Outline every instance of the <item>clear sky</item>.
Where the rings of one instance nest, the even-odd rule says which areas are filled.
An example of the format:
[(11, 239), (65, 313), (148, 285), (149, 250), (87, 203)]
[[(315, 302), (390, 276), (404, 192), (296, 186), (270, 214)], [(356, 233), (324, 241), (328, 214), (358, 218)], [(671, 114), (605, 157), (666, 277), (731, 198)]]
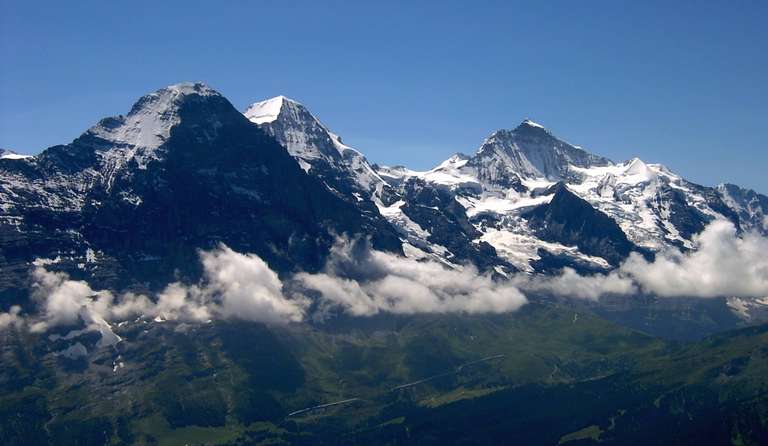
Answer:
[(406, 165), (419, 169), (431, 167), (455, 152), (473, 152), (487, 135), (497, 128), (512, 128), (528, 116), (564, 139), (616, 160), (639, 156), (649, 162), (661, 162), (692, 180), (709, 185), (731, 181), (768, 194), (768, 2), (760, 1), (548, 1), (504, 2), (260, 1), (16, 1), (0, 0), (0, 146), (34, 154), (50, 145), (69, 142), (102, 117), (126, 113), (139, 96), (174, 82), (201, 80), (220, 91), (240, 109), (257, 100), (281, 94), (301, 101), (334, 131), (377, 163)]

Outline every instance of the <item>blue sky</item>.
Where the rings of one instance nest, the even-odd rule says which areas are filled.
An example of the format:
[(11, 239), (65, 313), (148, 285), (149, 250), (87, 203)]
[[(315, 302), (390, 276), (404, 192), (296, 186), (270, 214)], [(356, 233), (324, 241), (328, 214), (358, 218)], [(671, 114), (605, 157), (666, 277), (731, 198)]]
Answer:
[(107, 2), (103, 1), (45, 2), (0, 0), (0, 146), (33, 154), (53, 144), (69, 142), (102, 117), (125, 113), (139, 96), (171, 83), (199, 79), (219, 90), (240, 109), (257, 100), (281, 94), (300, 100), (333, 130), (376, 162), (428, 169), (455, 152), (473, 152), (487, 135), (497, 128), (513, 128), (526, 116), (540, 122), (564, 139), (616, 160), (639, 156), (649, 162), (661, 162), (692, 180), (709, 185), (730, 181), (768, 193), (768, 2), (618, 2), (614, 1), (490, 2), (294, 2), (276, 1), (224, 2), (158, 1)]

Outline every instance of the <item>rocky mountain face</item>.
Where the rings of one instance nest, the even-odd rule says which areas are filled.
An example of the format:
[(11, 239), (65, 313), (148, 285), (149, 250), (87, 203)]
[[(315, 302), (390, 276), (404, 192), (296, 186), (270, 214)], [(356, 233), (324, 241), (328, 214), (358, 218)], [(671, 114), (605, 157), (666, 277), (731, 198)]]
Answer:
[(732, 184), (720, 184), (716, 189), (719, 196), (727, 206), (727, 207), (735, 212), (743, 226), (756, 230), (764, 234), (768, 235), (768, 197), (749, 189), (745, 189)]
[(218, 93), (203, 84), (179, 84), (142, 97), (127, 115), (104, 119), (70, 144), (51, 147), (33, 158), (0, 158), (0, 267), (1, 287), (6, 294), (28, 286), (28, 272), (35, 261), (112, 290), (128, 287), (158, 288), (180, 277), (198, 276), (197, 249), (209, 249), (222, 242), (239, 251), (257, 253), (278, 271), (318, 269), (337, 234), (369, 234), (378, 249), (400, 251), (400, 243), (393, 231), (376, 230), (358, 208), (327, 189), (313, 176), (307, 175), (276, 140), (254, 125)]
[(560, 243), (567, 246), (578, 246), (580, 251), (585, 254), (602, 258), (612, 265), (617, 265), (633, 250), (633, 246), (616, 222), (605, 214), (595, 209), (586, 201), (580, 198), (570, 191), (564, 183), (558, 183), (546, 192), (552, 193), (552, 198), (548, 203), (540, 205), (523, 214), (529, 226), (540, 239), (551, 242)]
[(247, 118), (280, 143), (297, 162), (303, 170), (323, 183), (327, 190), (356, 208), (366, 222), (366, 234), (379, 234), (391, 239), (397, 239), (398, 235), (395, 228), (381, 215), (371, 197), (375, 196), (387, 201), (394, 201), (393, 189), (376, 173), (363, 154), (343, 143), (340, 137), (332, 133), (300, 103), (283, 96), (278, 97), (252, 104), (244, 113)]

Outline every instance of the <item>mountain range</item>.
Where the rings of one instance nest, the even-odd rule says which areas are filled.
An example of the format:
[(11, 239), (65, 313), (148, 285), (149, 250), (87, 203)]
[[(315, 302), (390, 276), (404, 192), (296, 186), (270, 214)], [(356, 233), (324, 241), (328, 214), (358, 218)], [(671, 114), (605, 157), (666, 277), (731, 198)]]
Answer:
[[(745, 239), (768, 237), (768, 196), (731, 184), (708, 187), (690, 182), (661, 165), (640, 160), (614, 161), (567, 142), (531, 119), (486, 137), (472, 155), (456, 154), (428, 171), (373, 164), (298, 102), (283, 96), (256, 102), (240, 112), (222, 95), (203, 83), (182, 83), (140, 97), (127, 114), (103, 119), (70, 143), (51, 147), (34, 156), (0, 150), (0, 331), (0, 442), (7, 444), (367, 444), (590, 443), (647, 444), (660, 438), (676, 444), (762, 444), (766, 439), (766, 326), (768, 297), (718, 293), (664, 297), (639, 287), (630, 294), (600, 292), (599, 298), (568, 298), (541, 287), (519, 294), (516, 286), (571, 278), (602, 283), (625, 279), (626, 264), (682, 265), (713, 242), (706, 229), (718, 224)], [(188, 309), (197, 316), (188, 320), (168, 316), (192, 296), (204, 303), (219, 295), (235, 296), (232, 306), (211, 307), (232, 317), (216, 319), (205, 306)], [(41, 308), (73, 314), (72, 320), (21, 329), (17, 318)], [(300, 325), (245, 316), (244, 302), (266, 313), (285, 303), (284, 312), (306, 316)], [(322, 296), (340, 290), (334, 303), (370, 298), (359, 312), (336, 312)], [(402, 311), (378, 311), (412, 289), (416, 303)], [(429, 305), (435, 286), (443, 303), (460, 311), (442, 311)], [(119, 321), (100, 318), (117, 297), (128, 298), (112, 311)], [(514, 306), (498, 306), (507, 297), (519, 299)], [(135, 315), (155, 303), (157, 312)], [(381, 302), (371, 298), (371, 289), (384, 295)], [(361, 276), (375, 284), (365, 288)]]
[(502, 279), (516, 273), (553, 274), (565, 266), (586, 274), (613, 270), (634, 251), (648, 258), (669, 248), (696, 251), (695, 238), (711, 220), (730, 220), (738, 230), (768, 234), (768, 197), (731, 184), (709, 187), (693, 184), (659, 164), (649, 164), (637, 158), (618, 163), (564, 141), (539, 124), (527, 119), (512, 130), (498, 130), (485, 139), (473, 155), (456, 154), (429, 171), (415, 171), (402, 166), (380, 166), (369, 162), (361, 152), (348, 146), (301, 103), (282, 96), (251, 104), (242, 114), (217, 91), (199, 82), (170, 86), (140, 98), (125, 116), (105, 118), (69, 144), (51, 147), (32, 157), (5, 151), (0, 159), (0, 295), (23, 296), (31, 264), (41, 263), (107, 289), (153, 291), (179, 277), (195, 280), (201, 273), (195, 253), (223, 243), (237, 251), (257, 254), (279, 273), (320, 270), (335, 236), (369, 236), (374, 248), (418, 259), (434, 259), (453, 269), (471, 264)]
[[(402, 166), (387, 167), (370, 164), (360, 152), (344, 144), (300, 103), (281, 96), (251, 105), (245, 113), (248, 118), (278, 140), (307, 172), (320, 178), (328, 188), (350, 199), (374, 202), (380, 212), (399, 233), (407, 253), (414, 256), (432, 256), (456, 265), (469, 261), (483, 267), (498, 267), (498, 272), (546, 270), (546, 262), (538, 262), (543, 258), (560, 257), (564, 262), (580, 268), (611, 269), (634, 250), (652, 253), (671, 247), (695, 249), (692, 238), (714, 219), (730, 219), (740, 230), (768, 231), (766, 196), (732, 185), (723, 185), (713, 188), (698, 185), (684, 179), (660, 164), (648, 164), (638, 158), (622, 162), (615, 162), (563, 141), (539, 124), (527, 119), (512, 130), (499, 130), (490, 135), (471, 156), (457, 154), (428, 171), (414, 171)], [(585, 233), (582, 226), (597, 225), (593, 234)], [(569, 206), (583, 210), (578, 216), (570, 212)]]

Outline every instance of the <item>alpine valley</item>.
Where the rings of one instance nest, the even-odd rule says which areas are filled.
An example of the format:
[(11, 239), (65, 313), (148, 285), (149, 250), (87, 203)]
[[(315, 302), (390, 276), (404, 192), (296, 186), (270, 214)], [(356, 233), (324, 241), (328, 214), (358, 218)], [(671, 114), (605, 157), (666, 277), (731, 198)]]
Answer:
[[(106, 117), (69, 144), (53, 146), (32, 157), (0, 149), (0, 443), (7, 445), (362, 444), (768, 444), (768, 296), (754, 294), (746, 284), (731, 294), (711, 277), (673, 281), (689, 264), (751, 251), (746, 241), (768, 238), (768, 196), (729, 183), (710, 188), (688, 181), (662, 165), (641, 160), (613, 161), (569, 143), (531, 119), (489, 135), (471, 155), (456, 154), (428, 171), (372, 164), (297, 101), (281, 96), (254, 103), (241, 113), (217, 91), (199, 82), (166, 87), (139, 99), (125, 116)], [(662, 267), (671, 273), (660, 282), (648, 278)], [(763, 262), (754, 268), (767, 281)]]

